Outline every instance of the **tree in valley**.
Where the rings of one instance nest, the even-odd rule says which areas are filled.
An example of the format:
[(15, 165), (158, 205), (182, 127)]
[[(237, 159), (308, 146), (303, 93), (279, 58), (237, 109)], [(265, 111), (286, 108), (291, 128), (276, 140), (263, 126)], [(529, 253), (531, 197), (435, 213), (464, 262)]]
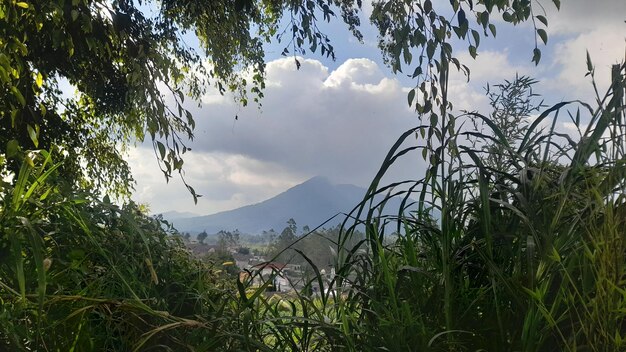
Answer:
[(204, 232), (199, 233), (196, 238), (197, 238), (198, 242), (201, 242), (199, 243), (204, 244), (204, 242), (208, 236), (207, 232), (206, 231), (202, 231)]
[(276, 258), (282, 261), (286, 261), (290, 259), (294, 254), (290, 248), (294, 242), (298, 239), (297, 234), (297, 225), (294, 219), (290, 218), (287, 222), (287, 225), (276, 238), (272, 245), (273, 256), (280, 256)]
[(222, 230), (217, 233), (218, 240), (217, 241), (219, 250), (226, 252), (229, 252), (236, 249), (240, 247), (240, 234), (238, 230), (231, 232)]

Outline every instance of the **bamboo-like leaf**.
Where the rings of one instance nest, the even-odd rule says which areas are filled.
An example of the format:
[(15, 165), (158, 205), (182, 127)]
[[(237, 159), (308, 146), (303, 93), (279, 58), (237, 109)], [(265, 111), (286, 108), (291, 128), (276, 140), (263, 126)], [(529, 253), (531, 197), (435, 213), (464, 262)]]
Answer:
[(533, 134), (537, 134), (537, 128), (550, 113), (557, 111), (566, 106), (574, 102), (572, 101), (568, 101), (564, 102), (558, 103), (544, 111), (532, 122), (522, 140), (518, 149), (518, 154), (522, 154), (522, 151), (529, 148), (528, 143), (532, 138)]
[(163, 325), (144, 333), (139, 341), (135, 346), (133, 350), (135, 352), (140, 351), (147, 341), (151, 339), (154, 335), (170, 330), (180, 328), (191, 329), (198, 328), (202, 328), (206, 326), (202, 323), (194, 320), (186, 319), (174, 322)]
[[(43, 315), (43, 306), (47, 283), (46, 275), (46, 271), (44, 267), (45, 250), (43, 241), (41, 237), (37, 232), (28, 219), (21, 217), (20, 220), (25, 231), (28, 235), (31, 246), (31, 253), (35, 262), (37, 274), (38, 290), (37, 294), (38, 300), (39, 313), (38, 316), (40, 320)], [(21, 253), (17, 253), (17, 255), (21, 255)]]
[(543, 43), (547, 45), (548, 39), (548, 37), (546, 31), (543, 29), (539, 28), (538, 30), (537, 28), (537, 33), (543, 42)]

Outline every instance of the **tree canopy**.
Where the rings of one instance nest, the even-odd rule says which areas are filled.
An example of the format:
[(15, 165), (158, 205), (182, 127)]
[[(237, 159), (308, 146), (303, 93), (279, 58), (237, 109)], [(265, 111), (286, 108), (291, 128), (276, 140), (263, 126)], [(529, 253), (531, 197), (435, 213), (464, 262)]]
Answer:
[[(298, 12), (305, 5), (275, 1), (160, 1), (50, 0), (46, 1), (1, 2), (0, 7), (0, 95), (0, 142), (6, 157), (20, 159), (19, 151), (31, 149), (57, 149), (66, 159), (65, 169), (68, 176), (85, 185), (124, 193), (131, 185), (131, 176), (120, 151), (130, 143), (151, 138), (166, 179), (184, 166), (182, 156), (188, 149), (183, 142), (193, 138), (194, 118), (184, 105), (185, 96), (197, 100), (209, 87), (216, 86), (222, 93), (228, 90), (237, 92), (241, 103), (247, 104), (248, 89), (256, 101), (262, 96), (264, 69), (263, 43), (276, 35), (279, 21), (285, 11)], [(303, 40), (309, 40), (323, 47), (327, 45), (321, 36), (310, 35), (305, 39), (297, 39), (295, 43), (301, 46)], [(348, 20), (353, 8), (351, 0), (342, 3), (342, 11)], [(199, 41), (198, 47), (191, 46), (186, 42), (192, 32)], [(73, 96), (62, 92), (69, 85), (77, 91)], [(242, 69), (250, 70), (252, 81), (246, 82)], [(307, 33), (316, 33), (316, 29), (309, 27)], [(309, 24), (299, 22), (299, 27), (306, 28)]]
[[(5, 1), (0, 4), (0, 143), (8, 166), (3, 172), (15, 171), (19, 160), (29, 160), (24, 151), (34, 149), (53, 150), (65, 159), (62, 169), (67, 178), (83, 187), (124, 195), (132, 187), (133, 181), (123, 155), (124, 148), (130, 144), (148, 139), (152, 142), (161, 169), (168, 180), (176, 171), (183, 175), (183, 155), (188, 149), (184, 141), (193, 138), (194, 118), (186, 107), (185, 99), (196, 101), (209, 87), (217, 87), (221, 93), (233, 91), (244, 106), (250, 98), (257, 102), (263, 97), (265, 58), (263, 43), (274, 40), (282, 41), (285, 46), (284, 55), (314, 52), (333, 58), (335, 51), (328, 36), (320, 31), (317, 22), (330, 20), (339, 14), (352, 33), (360, 40), (359, 23), (360, 0), (254, 0), (218, 1), (47, 0), (43, 1)], [(395, 71), (400, 71), (413, 64), (413, 77), (418, 78), (416, 88), (409, 93), (409, 103), (416, 103), (417, 112), (426, 113), (432, 109), (431, 101), (447, 102), (447, 97), (439, 97), (441, 83), (449, 62), (463, 69), (458, 60), (453, 57), (450, 39), (454, 36), (468, 40), (470, 52), (474, 57), (482, 34), (471, 25), (472, 16), (485, 36), (497, 34), (490, 16), (497, 12), (507, 21), (514, 24), (527, 20), (547, 25), (547, 21), (542, 14), (535, 15), (533, 4), (526, 0), (507, 0), (453, 1), (440, 12), (453, 17), (444, 17), (430, 0), (407, 1), (388, 0), (375, 2), (371, 20), (380, 29), (379, 44), (388, 62)], [(545, 42), (547, 38), (544, 29), (538, 28), (536, 34)], [(534, 61), (539, 61), (540, 49), (535, 49)], [(66, 91), (68, 87), (75, 89), (75, 95)], [(415, 97), (419, 90), (422, 100)]]

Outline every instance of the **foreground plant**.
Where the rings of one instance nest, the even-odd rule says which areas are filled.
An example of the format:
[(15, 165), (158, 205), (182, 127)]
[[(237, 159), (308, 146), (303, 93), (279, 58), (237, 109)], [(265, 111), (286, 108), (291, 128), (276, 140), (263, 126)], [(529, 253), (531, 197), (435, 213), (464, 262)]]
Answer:
[[(59, 172), (61, 164), (53, 162), (53, 155), (44, 151), (26, 154), (14, 186), (4, 183), (0, 195), (0, 248), (2, 259), (0, 263), (0, 346), (7, 350), (143, 350), (151, 346), (167, 345), (174, 349), (187, 347), (188, 343), (220, 345), (223, 337), (219, 337), (220, 319), (211, 319), (228, 303), (224, 285), (213, 268), (191, 258), (182, 244), (163, 223), (146, 216), (132, 203), (121, 208), (107, 201), (99, 201), (86, 194), (71, 191)], [(211, 335), (205, 332), (212, 328), (218, 330)]]
[[(559, 350), (622, 350), (626, 333), (623, 326), (626, 273), (624, 266), (626, 220), (624, 191), (626, 187), (624, 97), (626, 65), (614, 67), (612, 87), (595, 108), (581, 102), (562, 102), (543, 111), (525, 130), (512, 140), (491, 117), (472, 112), (456, 116), (447, 112), (437, 125), (421, 126), (406, 132), (389, 153), (365, 200), (353, 213), (356, 218), (363, 213), (366, 219), (346, 229), (345, 238), (349, 238), (358, 224), (365, 224), (368, 242), (355, 247), (340, 247), (340, 279), (350, 287), (347, 301), (360, 309), (358, 315), (348, 315), (350, 328), (357, 332), (357, 350), (509, 350), (532, 351)], [(423, 149), (431, 164), (424, 179), (385, 186), (378, 185), (387, 169), (406, 153)], [(405, 204), (396, 216), (379, 216), (390, 197), (403, 197)], [(402, 146), (422, 130), (437, 138), (428, 146)], [(579, 128), (580, 136), (570, 136), (556, 128), (564, 115)], [(490, 133), (455, 128), (469, 119), (481, 122)], [(400, 234), (392, 245), (385, 244), (390, 222)], [(463, 140), (467, 137), (480, 142), (469, 144)], [(368, 254), (365, 258), (356, 254), (364, 249)], [(585, 131), (581, 121), (589, 121)]]

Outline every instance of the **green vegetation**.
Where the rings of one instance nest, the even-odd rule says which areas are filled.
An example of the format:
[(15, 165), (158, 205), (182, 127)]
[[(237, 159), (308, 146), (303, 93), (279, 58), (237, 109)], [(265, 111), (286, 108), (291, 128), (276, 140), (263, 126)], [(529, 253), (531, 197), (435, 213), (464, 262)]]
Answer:
[[(358, 331), (368, 346), (384, 347), (390, 350), (518, 350), (525, 351), (570, 350), (618, 351), (623, 349), (624, 289), (624, 237), (626, 222), (624, 210), (624, 140), (623, 99), (625, 66), (616, 66), (613, 87), (596, 108), (577, 102), (563, 102), (545, 110), (516, 138), (510, 141), (511, 129), (503, 130), (492, 118), (475, 113), (453, 116), (449, 114), (437, 124), (428, 128), (444, 148), (426, 149), (425, 157), (430, 157), (431, 166), (424, 179), (406, 184), (420, 196), (419, 211), (386, 220), (396, 222), (402, 233), (392, 245), (384, 245), (385, 234), (375, 213), (384, 205), (369, 207), (364, 204), (355, 211), (367, 213), (367, 260), (353, 257), (356, 247), (346, 252), (341, 273), (359, 273), (351, 285), (364, 289), (349, 292), (347, 300), (367, 309), (350, 326), (351, 333)], [(420, 128), (407, 132), (390, 153), (370, 190), (371, 195), (388, 192), (390, 188), (378, 186), (378, 181), (397, 156), (416, 149), (400, 145)], [(591, 122), (576, 140), (554, 129), (559, 116), (567, 115), (580, 130), (580, 120), (587, 117)], [(451, 124), (458, 126), (468, 119), (481, 121), (491, 133), (449, 128)], [(494, 148), (502, 151), (506, 158), (491, 164), (490, 153)], [(472, 146), (462, 140), (467, 137), (483, 141)]]
[[(185, 94), (197, 99), (210, 84), (238, 92), (240, 101), (246, 105), (249, 86), (237, 69), (251, 67), (254, 79), (250, 93), (262, 98), (264, 71), (262, 41), (287, 35), (289, 53), (304, 53), (305, 48), (334, 57), (332, 46), (315, 24), (318, 17), (329, 21), (337, 9), (358, 38), (358, 1), (141, 1), (155, 11), (148, 17), (133, 0), (0, 1), (0, 345), (1, 350), (61, 351), (128, 350), (253, 351), (371, 350), (615, 351), (624, 350), (626, 301), (625, 228), (626, 127), (624, 121), (625, 65), (614, 67), (612, 87), (592, 105), (569, 101), (547, 108), (532, 103), (531, 80), (523, 77), (496, 87), (490, 116), (472, 112), (454, 116), (447, 89), (450, 64), (465, 69), (452, 55), (451, 36), (466, 39), (474, 57), (482, 34), (497, 34), (490, 17), (500, 13), (506, 22), (532, 21), (536, 35), (545, 43), (547, 19), (534, 13), (531, 1), (505, 0), (451, 1), (454, 22), (436, 13), (430, 0), (416, 1), (413, 7), (395, 5), (396, 1), (377, 1), (371, 18), (380, 30), (380, 46), (395, 71), (410, 65), (417, 83), (407, 96), (424, 123), (404, 133), (387, 155), (363, 202), (353, 210), (354, 220), (325, 235), (333, 245), (337, 276), (326, 280), (318, 268), (325, 259), (312, 258), (306, 249), (316, 232), (290, 247), (298, 232), (294, 222), (276, 236), (276, 252), (289, 249), (312, 269), (311, 279), (302, 291), (286, 296), (265, 296), (265, 286), (253, 288), (248, 281), (226, 277), (222, 263), (210, 264), (193, 259), (169, 224), (149, 217), (132, 201), (118, 207), (105, 194), (127, 196), (133, 184), (120, 148), (150, 135), (166, 178), (183, 169), (183, 135), (191, 137), (195, 121), (182, 104)], [(431, 163), (423, 179), (389, 185), (379, 183), (387, 171), (403, 155), (416, 151)], [(405, 201), (395, 217), (379, 215), (390, 197), (402, 197)], [(556, 130), (558, 119), (569, 118), (581, 134), (573, 137)], [(181, 35), (193, 31), (199, 39), (201, 52), (186, 47)], [(279, 33), (276, 26), (285, 13), (292, 19), (287, 33)], [(66, 98), (57, 88), (68, 81), (79, 93)], [(513, 123), (536, 111), (540, 114), (527, 126)], [(231, 246), (236, 236), (224, 233), (220, 239), (223, 247)], [(538, 63), (542, 53), (535, 47), (532, 60)], [(320, 295), (311, 294), (312, 284), (319, 288)], [(422, 142), (407, 146), (415, 135)], [(593, 78), (593, 65), (588, 58), (589, 73)]]
[[(180, 242), (159, 222), (143, 215), (139, 208), (131, 203), (121, 208), (108, 202), (93, 199), (87, 194), (69, 191), (58, 162), (54, 164), (49, 152), (30, 153), (34, 166), (23, 163), (14, 185), (4, 184), (0, 219), (2, 235), (0, 246), (2, 257), (0, 264), (2, 311), (0, 315), (0, 345), (9, 350), (126, 350), (164, 344), (175, 348), (185, 342), (184, 329), (205, 326), (201, 323), (189, 319), (199, 315), (213, 321), (223, 307), (209, 305), (214, 301), (227, 302), (214, 270), (191, 258)], [(147, 342), (151, 334), (165, 329), (169, 332)], [(202, 334), (204, 339), (219, 343), (220, 337)]]

